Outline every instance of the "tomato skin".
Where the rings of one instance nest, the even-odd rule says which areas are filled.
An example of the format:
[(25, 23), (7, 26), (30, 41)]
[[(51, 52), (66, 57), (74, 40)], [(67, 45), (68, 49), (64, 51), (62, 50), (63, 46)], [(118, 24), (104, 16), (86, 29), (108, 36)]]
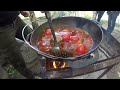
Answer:
[(70, 36), (72, 35), (69, 34), (66, 34), (62, 35), (62, 40), (63, 40), (67, 42), (69, 42), (71, 40)]
[(60, 42), (59, 45), (62, 49), (64, 47), (64, 43), (62, 42)]
[(74, 42), (78, 42), (79, 40), (78, 36), (71, 36), (71, 40)]
[(88, 51), (87, 47), (83, 44), (79, 44), (76, 49), (75, 51), (76, 51), (78, 55), (81, 55), (87, 53)]
[(40, 50), (43, 46), (41, 41), (39, 41), (38, 46), (38, 47)]
[(47, 29), (47, 31), (45, 33), (46, 36), (48, 36), (52, 34), (51, 31), (51, 29)]

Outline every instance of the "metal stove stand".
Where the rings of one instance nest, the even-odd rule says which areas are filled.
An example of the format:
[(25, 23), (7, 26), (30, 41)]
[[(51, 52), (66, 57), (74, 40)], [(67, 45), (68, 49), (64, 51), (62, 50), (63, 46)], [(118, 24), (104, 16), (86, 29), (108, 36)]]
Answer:
[[(99, 79), (101, 78), (107, 73), (120, 62), (120, 43), (110, 34), (103, 28), (104, 36), (103, 35), (103, 40), (101, 44), (98, 49), (100, 53), (102, 53), (106, 58), (101, 60), (102, 59), (100, 58), (98, 59), (101, 59), (97, 61), (94, 63), (81, 68), (74, 69), (72, 68), (59, 69), (49, 70), (45, 70), (44, 68), (43, 73), (43, 78), (49, 78), (47, 79), (52, 78), (58, 79), (63, 78), (68, 78), (72, 77), (79, 76), (87, 74), (98, 71), (105, 69), (106, 69), (101, 75), (96, 78)], [(42, 76), (42, 73), (41, 74)]]

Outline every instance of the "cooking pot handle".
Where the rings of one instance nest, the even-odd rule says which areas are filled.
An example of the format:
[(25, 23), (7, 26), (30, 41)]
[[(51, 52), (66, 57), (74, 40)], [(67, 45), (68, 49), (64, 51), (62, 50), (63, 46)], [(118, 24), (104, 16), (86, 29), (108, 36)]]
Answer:
[(24, 34), (25, 28), (31, 23), (29, 23), (23, 28), (22, 32), (22, 36), (26, 44), (27, 44), (32, 48), (37, 51), (39, 51), (37, 49), (30, 45), (30, 42), (29, 42), (31, 35), (34, 31), (30, 32), (25, 38)]
[(26, 38), (27, 41), (30, 42), (31, 35), (33, 32), (33, 31), (27, 35)]

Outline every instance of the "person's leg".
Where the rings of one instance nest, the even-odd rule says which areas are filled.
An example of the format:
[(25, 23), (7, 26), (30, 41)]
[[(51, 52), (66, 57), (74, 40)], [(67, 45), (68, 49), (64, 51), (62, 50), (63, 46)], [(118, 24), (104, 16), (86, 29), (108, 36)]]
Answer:
[(97, 22), (98, 21), (99, 23), (105, 11), (99, 11), (98, 14)]
[(32, 79), (34, 75), (33, 74), (29, 69), (28, 70), (25, 64), (25, 62), (22, 55), (20, 50), (18, 46), (18, 44), (19, 43), (15, 42), (10, 46), (9, 47), (7, 50), (7, 54), (8, 58), (7, 58), (13, 67), (24, 76), (29, 79)]
[(111, 19), (111, 24), (109, 28), (108, 27), (108, 32), (111, 33), (112, 33), (112, 32), (114, 29), (117, 17), (119, 14), (114, 12), (112, 14), (111, 12), (111, 17), (110, 21)]
[(111, 32), (110, 32), (111, 34), (114, 29), (116, 22), (116, 18), (117, 20), (118, 13), (113, 13), (112, 17), (112, 21), (111, 25), (112, 23), (111, 28)]
[(33, 73), (28, 69), (27, 68), (25, 64), (25, 62), (22, 55), (19, 47), (18, 44), (15, 39), (16, 29), (17, 29), (16, 26), (16, 22), (15, 25), (11, 24), (13, 25), (9, 25), (5, 27), (0, 28), (0, 40), (1, 44), (0, 45), (0, 50), (4, 50), (4, 54), (5, 58), (4, 59), (11, 63), (14, 68), (20, 72), (20, 74), (21, 74), (26, 77), (26, 78), (31, 79), (34, 77)]
[(110, 32), (111, 34), (114, 29), (116, 21), (116, 17), (115, 19), (114, 15), (111, 23), (111, 30)]
[(108, 26), (107, 30), (110, 34), (112, 32), (111, 28), (112, 26), (112, 22), (111, 24), (112, 20), (112, 15), (110, 14), (108, 14)]
[[(16, 22), (17, 31), (16, 34), (16, 38), (21, 39), (19, 40), (23, 40), (22, 33), (22, 31), (26, 24), (20, 17), (17, 17)], [(32, 30), (28, 25), (25, 30), (24, 34), (25, 38)]]
[(0, 79), (8, 79), (8, 75), (7, 71), (4, 70), (0, 64)]

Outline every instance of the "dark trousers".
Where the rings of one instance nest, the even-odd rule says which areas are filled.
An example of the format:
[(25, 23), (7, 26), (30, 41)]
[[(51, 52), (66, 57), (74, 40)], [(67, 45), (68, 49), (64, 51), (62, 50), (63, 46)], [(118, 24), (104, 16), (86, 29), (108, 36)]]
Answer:
[[(13, 67), (17, 70), (24, 76), (29, 79), (32, 79), (33, 77), (33, 73), (28, 69), (27, 68), (25, 64), (25, 62), (21, 53), (18, 43), (16, 41), (15, 36), (20, 39), (22, 39), (22, 37), (21, 33), (23, 28), (26, 24), (18, 17), (14, 23), (14, 24), (9, 25), (2, 27), (0, 27), (0, 58), (1, 56), (0, 61), (1, 63), (0, 64), (2, 64), (2, 62), (8, 62), (13, 65)], [(28, 26), (28, 31), (26, 33), (27, 36), (27, 33), (31, 31), (31, 30)]]
[(105, 11), (97, 11), (97, 20), (99, 23)]
[(114, 29), (117, 17), (119, 14), (119, 12), (112, 12), (114, 13), (109, 13), (108, 16), (108, 26), (107, 31), (110, 33), (112, 33), (113, 29)]

